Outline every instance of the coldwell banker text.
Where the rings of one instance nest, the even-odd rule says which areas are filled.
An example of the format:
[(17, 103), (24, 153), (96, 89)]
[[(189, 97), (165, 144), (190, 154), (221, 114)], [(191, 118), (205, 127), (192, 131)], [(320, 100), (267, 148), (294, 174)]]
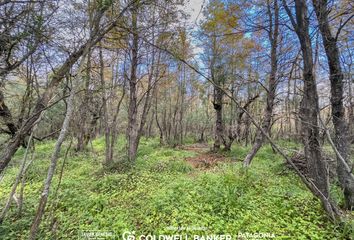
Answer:
[(134, 232), (125, 232), (122, 236), (124, 240), (232, 240), (232, 236), (228, 234), (222, 235), (191, 235), (193, 236), (184, 235), (137, 235), (136, 236)]
[(223, 240), (244, 239), (256, 239), (267, 238), (267, 239), (276, 237), (275, 236), (275, 235), (271, 233), (237, 233), (239, 234), (233, 236), (229, 234), (225, 234), (219, 235), (215, 234), (209, 235), (193, 235), (191, 236), (179, 234), (175, 235), (150, 235), (152, 234), (144, 235), (136, 235), (135, 232), (126, 232), (122, 234), (123, 240)]

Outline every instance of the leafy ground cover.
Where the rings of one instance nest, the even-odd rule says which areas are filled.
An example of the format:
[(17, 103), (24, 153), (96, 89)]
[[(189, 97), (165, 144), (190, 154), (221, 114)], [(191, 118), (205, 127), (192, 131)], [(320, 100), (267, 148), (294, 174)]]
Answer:
[[(235, 145), (230, 153), (216, 159), (212, 164), (200, 165), (192, 164), (198, 161), (205, 161), (207, 148), (182, 147), (174, 149), (160, 146), (155, 139), (143, 139), (135, 166), (130, 168), (118, 168), (123, 164), (117, 163), (109, 169), (103, 169), (104, 143), (102, 138), (94, 141), (89, 152), (78, 154), (71, 150), (64, 166), (63, 178), (57, 195), (53, 194), (57, 187), (60, 168), (63, 162), (63, 156), (59, 163), (44, 221), (41, 226), (40, 239), (80, 239), (80, 233), (87, 231), (103, 231), (111, 233), (115, 239), (121, 239), (122, 233), (135, 231), (136, 234), (178, 234), (199, 235), (222, 234), (238, 235), (240, 233), (273, 233), (276, 239), (351, 239), (350, 231), (353, 226), (349, 224), (342, 225), (331, 223), (322, 209), (320, 203), (305, 187), (297, 176), (285, 166), (281, 157), (273, 152), (270, 146), (266, 145), (256, 156), (250, 169), (244, 170), (240, 161), (247, 152), (247, 148)], [(26, 239), (36, 208), (40, 192), (54, 142), (46, 142), (36, 147), (35, 160), (28, 173), (25, 188), (25, 198), (22, 217), (18, 217), (16, 205), (13, 205), (6, 219), (0, 227), (0, 239)], [(2, 206), (8, 195), (18, 169), (14, 166), (8, 169), (0, 184), (0, 199)], [(21, 159), (23, 152), (18, 152), (15, 163)], [(124, 142), (120, 139), (118, 146), (124, 146)], [(117, 161), (125, 160), (118, 157)], [(122, 152), (122, 147), (117, 151)]]

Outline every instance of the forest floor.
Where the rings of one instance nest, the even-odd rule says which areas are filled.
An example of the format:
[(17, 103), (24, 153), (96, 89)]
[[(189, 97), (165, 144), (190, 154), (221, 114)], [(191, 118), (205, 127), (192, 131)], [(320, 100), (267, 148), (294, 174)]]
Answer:
[[(71, 149), (64, 164), (63, 158), (68, 142), (64, 146), (52, 187), (48, 207), (41, 226), (40, 239), (85, 239), (86, 234), (91, 231), (101, 232), (114, 237), (106, 239), (122, 239), (122, 233), (149, 234), (159, 235), (166, 234), (186, 234), (190, 236), (198, 236), (229, 234), (235, 239), (257, 239), (245, 234), (269, 234), (263, 239), (350, 239), (349, 232), (353, 226), (349, 224), (340, 226), (329, 221), (318, 200), (309, 192), (301, 181), (284, 163), (282, 158), (273, 152), (268, 144), (259, 151), (248, 171), (242, 168), (242, 160), (248, 152), (248, 147), (235, 145), (229, 153), (210, 153), (208, 144), (191, 144), (174, 148), (160, 146), (157, 139), (143, 139), (140, 145), (136, 164), (131, 168), (124, 168), (120, 161), (125, 158), (117, 157), (115, 166), (109, 169), (101, 168), (104, 155), (104, 139), (99, 139), (94, 141), (86, 153), (78, 153)], [(0, 239), (27, 239), (29, 228), (37, 206), (40, 192), (47, 169), (54, 142), (46, 142), (36, 146), (35, 161), (28, 171), (24, 191), (24, 205), (21, 217), (18, 216), (16, 205), (13, 205), (6, 219), (0, 227)], [(0, 182), (0, 202), (2, 207), (7, 198), (18, 169), (17, 164), (25, 153), (22, 149), (17, 153), (13, 166), (7, 169), (5, 176)], [(278, 143), (287, 149), (296, 151), (297, 145), (290, 142)], [(116, 149), (120, 157), (124, 151), (124, 142), (121, 138)], [(63, 177), (57, 192), (60, 170), (63, 165)], [(332, 193), (336, 196), (336, 189), (332, 189)]]
[(216, 166), (218, 163), (225, 162), (229, 162), (230, 160), (231, 159), (224, 157), (226, 156), (220, 153), (214, 153), (210, 151), (210, 146), (207, 144), (196, 143), (198, 144), (193, 144), (180, 147), (180, 149), (190, 151), (197, 154), (196, 156), (185, 158), (185, 161), (195, 168), (204, 169), (209, 169)]

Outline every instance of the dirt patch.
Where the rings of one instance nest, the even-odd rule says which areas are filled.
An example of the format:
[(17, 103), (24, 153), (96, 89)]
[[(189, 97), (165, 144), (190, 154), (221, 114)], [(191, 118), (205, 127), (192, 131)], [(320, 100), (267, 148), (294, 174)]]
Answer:
[(201, 168), (206, 169), (210, 168), (214, 166), (220, 162), (224, 162), (227, 161), (227, 157), (226, 159), (223, 155), (215, 153), (205, 153), (198, 155), (198, 156), (186, 158), (185, 160), (194, 167), (197, 168)]
[(211, 168), (216, 165), (220, 162), (225, 162), (230, 160), (223, 155), (218, 153), (214, 153), (210, 152), (210, 147), (208, 144), (204, 143), (196, 143), (196, 144), (181, 146), (178, 148), (185, 150), (193, 152), (198, 153), (198, 155), (193, 157), (189, 157), (184, 160), (186, 161), (195, 168), (207, 169)]

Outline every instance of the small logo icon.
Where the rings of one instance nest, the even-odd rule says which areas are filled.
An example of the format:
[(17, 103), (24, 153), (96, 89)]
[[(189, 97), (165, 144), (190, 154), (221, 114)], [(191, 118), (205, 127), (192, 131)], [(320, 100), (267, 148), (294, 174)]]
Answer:
[(135, 231), (129, 232), (131, 231), (127, 231), (122, 234), (123, 240), (134, 240), (136, 239), (135, 235)]

